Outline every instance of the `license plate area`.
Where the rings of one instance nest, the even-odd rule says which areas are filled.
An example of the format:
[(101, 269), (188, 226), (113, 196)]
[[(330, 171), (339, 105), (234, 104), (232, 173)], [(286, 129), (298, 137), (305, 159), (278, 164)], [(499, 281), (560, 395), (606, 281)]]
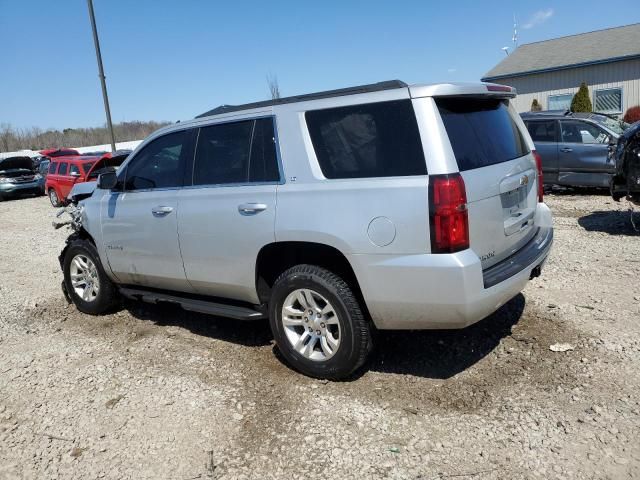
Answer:
[(501, 194), (501, 199), (504, 223), (504, 231), (506, 236), (512, 235), (526, 229), (532, 225), (535, 211), (531, 208), (528, 208), (528, 187), (524, 185)]

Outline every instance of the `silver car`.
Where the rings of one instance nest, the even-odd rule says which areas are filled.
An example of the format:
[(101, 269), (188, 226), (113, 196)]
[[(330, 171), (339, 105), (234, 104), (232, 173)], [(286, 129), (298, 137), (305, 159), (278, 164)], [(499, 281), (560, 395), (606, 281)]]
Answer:
[(488, 84), (407, 85), (399, 80), (240, 106), (225, 106), (155, 132), (133, 152), (117, 172), (103, 173), (96, 184), (80, 184), (71, 196), (78, 203), (73, 222), (75, 230), (61, 256), (66, 292), (81, 311), (97, 315), (114, 307), (118, 294), (143, 301), (178, 303), (185, 309), (247, 320), (268, 317), (278, 348), (291, 365), (307, 375), (333, 379), (345, 378), (364, 363), (372, 345), (371, 330), (461, 328), (481, 320), (520, 292), (531, 278), (538, 275), (552, 245), (552, 213), (543, 202), (540, 175), (541, 164), (523, 122), (509, 103), (516, 93), (510, 87)]

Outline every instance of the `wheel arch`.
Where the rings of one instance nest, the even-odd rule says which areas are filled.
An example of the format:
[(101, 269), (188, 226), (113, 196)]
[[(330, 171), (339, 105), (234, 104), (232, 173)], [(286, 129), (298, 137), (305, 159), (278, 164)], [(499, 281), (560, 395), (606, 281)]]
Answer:
[(353, 267), (345, 255), (338, 249), (327, 244), (304, 241), (282, 241), (268, 244), (262, 247), (257, 256), (255, 271), (255, 281), (256, 289), (260, 302), (265, 303), (269, 301), (272, 286), (281, 273), (296, 265), (303, 264), (308, 264), (320, 266), (340, 276), (351, 286), (362, 307), (363, 311), (367, 311), (362, 291)]

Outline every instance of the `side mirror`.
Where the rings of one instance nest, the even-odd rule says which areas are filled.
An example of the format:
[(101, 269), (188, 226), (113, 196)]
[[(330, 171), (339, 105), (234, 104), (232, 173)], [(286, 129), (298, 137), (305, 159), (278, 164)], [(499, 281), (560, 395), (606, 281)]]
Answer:
[(115, 172), (106, 172), (99, 175), (97, 184), (98, 188), (106, 190), (111, 190), (116, 187), (118, 181), (117, 176)]

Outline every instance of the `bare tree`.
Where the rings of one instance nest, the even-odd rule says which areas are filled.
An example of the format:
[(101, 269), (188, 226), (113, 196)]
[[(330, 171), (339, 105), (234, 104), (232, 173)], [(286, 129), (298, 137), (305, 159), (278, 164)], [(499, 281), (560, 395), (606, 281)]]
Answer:
[(277, 99), (281, 98), (277, 76), (269, 74), (268, 74), (266, 78), (270, 93), (272, 99)]
[[(24, 149), (30, 149), (37, 150), (45, 148), (70, 147), (77, 147), (106, 144), (110, 142), (109, 130), (105, 127), (83, 128), (68, 128), (61, 130), (50, 130), (44, 131), (38, 127), (24, 128), (14, 128), (8, 123), (1, 123), (0, 128), (0, 151), (14, 151)], [(150, 122), (132, 121), (114, 124), (114, 130), (119, 141), (141, 140), (157, 129), (168, 124), (168, 122)]]

